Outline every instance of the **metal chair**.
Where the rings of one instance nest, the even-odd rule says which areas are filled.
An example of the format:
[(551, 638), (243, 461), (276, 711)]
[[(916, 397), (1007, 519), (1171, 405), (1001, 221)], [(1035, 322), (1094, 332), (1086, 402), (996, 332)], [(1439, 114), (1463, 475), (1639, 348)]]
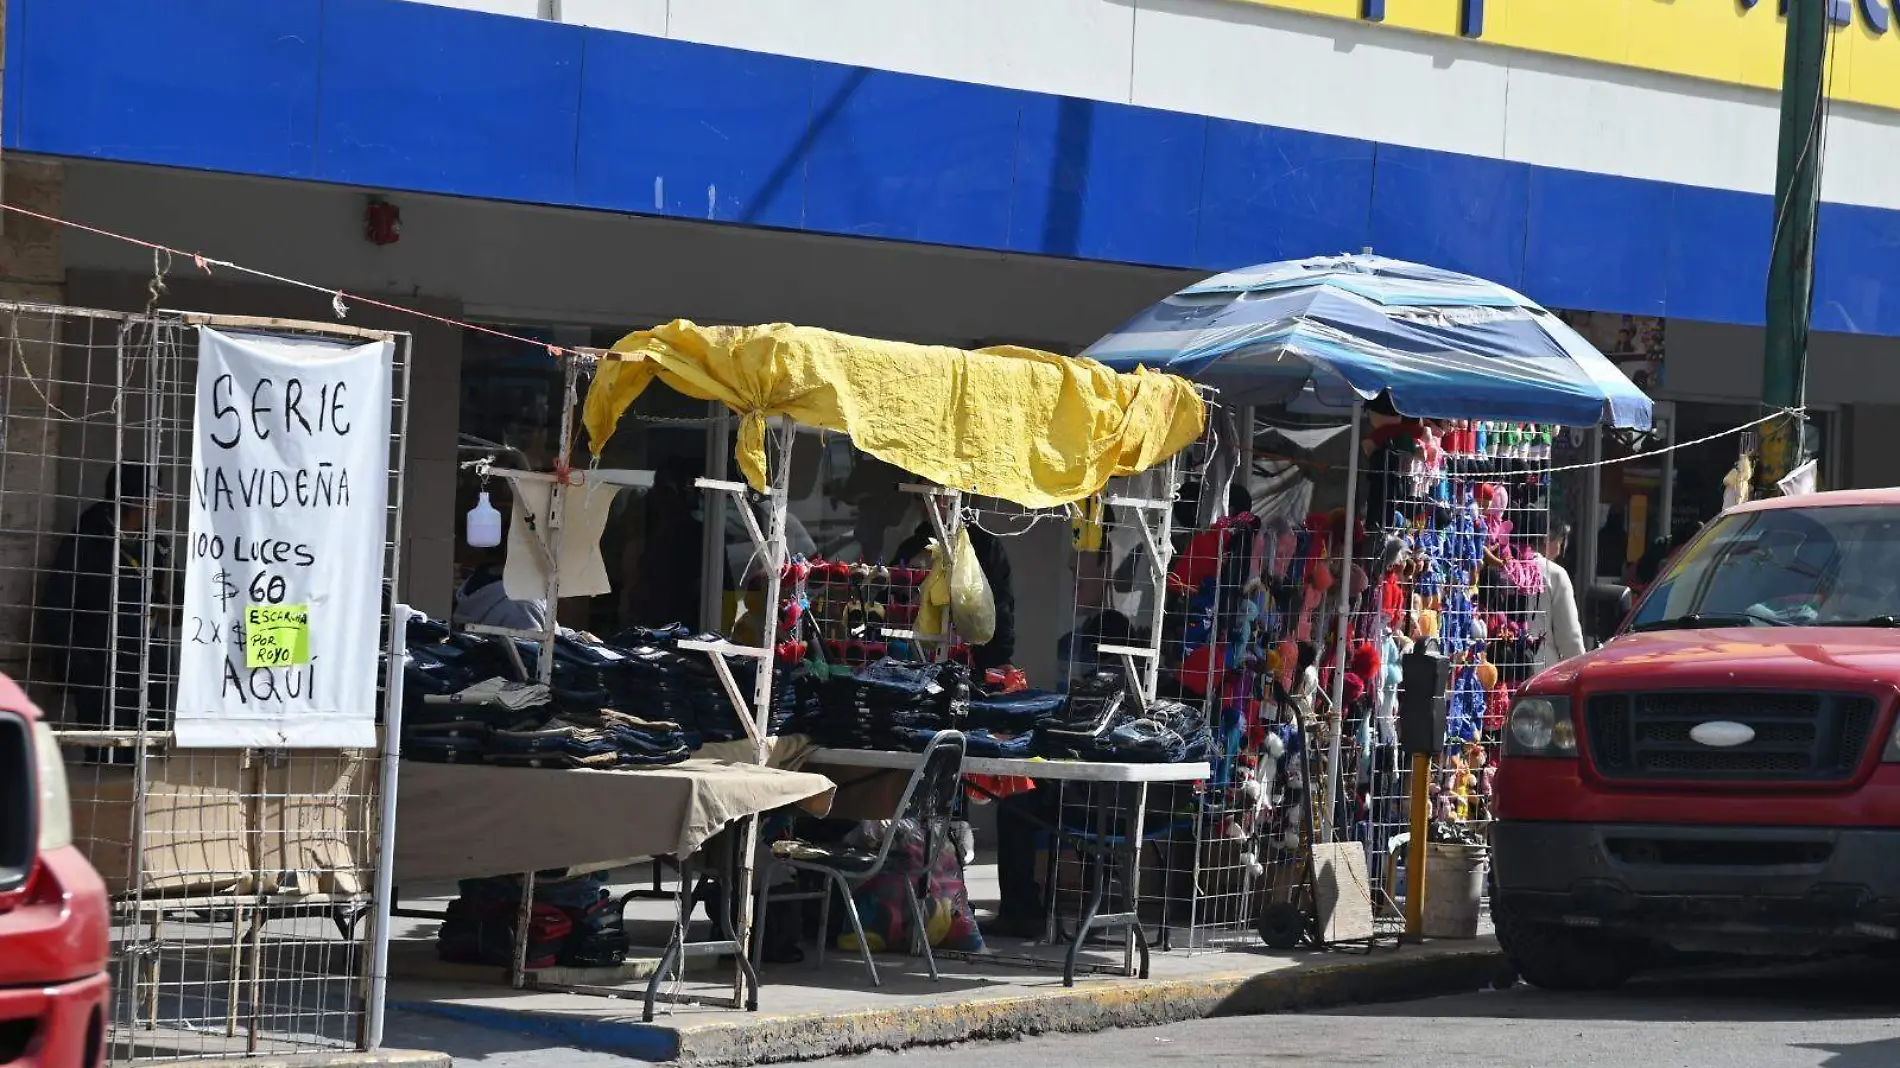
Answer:
[[(854, 902), (855, 891), (887, 870), (902, 877), (906, 902), (911, 920), (913, 953), (921, 950), (933, 981), (939, 977), (926, 932), (926, 920), (918, 887), (949, 842), (951, 821), (961, 788), (961, 770), (967, 742), (960, 731), (942, 731), (930, 743), (904, 791), (895, 814), (874, 850), (796, 841), (775, 843), (773, 864), (763, 873), (753, 925), (751, 953), (755, 964), (759, 961), (764, 941), (766, 919), (771, 901), (820, 901), (820, 919), (816, 965), (822, 968), (829, 928), (829, 910), (833, 889), (841, 896), (864, 963), (874, 986), (882, 985)], [(825, 879), (821, 890), (774, 894), (771, 884), (777, 871), (809, 872)], [(915, 823), (923, 836), (921, 864), (912, 866), (908, 853), (894, 859), (893, 848), (907, 823)]]

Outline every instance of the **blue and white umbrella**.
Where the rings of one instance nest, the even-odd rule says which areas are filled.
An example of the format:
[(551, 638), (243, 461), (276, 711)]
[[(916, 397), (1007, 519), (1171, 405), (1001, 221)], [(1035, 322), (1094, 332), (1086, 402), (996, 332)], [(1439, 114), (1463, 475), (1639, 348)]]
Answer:
[(1289, 401), (1310, 389), (1323, 404), (1343, 408), (1384, 396), (1402, 414), (1423, 419), (1481, 418), (1580, 426), (1603, 424), (1645, 430), (1651, 426), (1651, 400), (1585, 339), (1550, 312), (1518, 293), (1480, 278), (1366, 254), (1266, 264), (1215, 276), (1168, 297), (1091, 346), (1084, 354), (1121, 371), (1144, 365), (1215, 386), (1229, 404), (1263, 404)]

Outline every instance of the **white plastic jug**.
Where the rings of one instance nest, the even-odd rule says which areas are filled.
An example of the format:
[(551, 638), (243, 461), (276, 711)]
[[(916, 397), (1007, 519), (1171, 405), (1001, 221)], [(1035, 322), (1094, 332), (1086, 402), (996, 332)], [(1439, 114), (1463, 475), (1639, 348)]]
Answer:
[(493, 547), (501, 544), (502, 530), (502, 517), (498, 510), (494, 508), (486, 492), (481, 492), (476, 506), (466, 514), (466, 536), (468, 544), (473, 547)]

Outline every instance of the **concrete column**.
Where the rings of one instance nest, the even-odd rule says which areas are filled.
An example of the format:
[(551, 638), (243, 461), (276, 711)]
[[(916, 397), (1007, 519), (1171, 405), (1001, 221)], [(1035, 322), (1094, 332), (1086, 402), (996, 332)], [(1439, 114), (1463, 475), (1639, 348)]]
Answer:
[[(0, 358), (8, 364), (0, 379), (4, 419), (0, 436), (0, 671), (17, 677), (28, 674), (26, 642), (34, 597), (44, 565), (50, 560), (66, 517), (59, 514), (58, 490), (61, 426), (48, 404), (59, 405), (61, 395), (57, 319), (50, 315), (26, 315), (0, 320)], [(18, 217), (6, 217), (0, 233), (0, 300), (57, 304), (64, 298), (61, 232), (55, 225)], [(1, 162), (7, 201), (50, 215), (60, 214), (63, 170), (57, 163), (9, 158)]]

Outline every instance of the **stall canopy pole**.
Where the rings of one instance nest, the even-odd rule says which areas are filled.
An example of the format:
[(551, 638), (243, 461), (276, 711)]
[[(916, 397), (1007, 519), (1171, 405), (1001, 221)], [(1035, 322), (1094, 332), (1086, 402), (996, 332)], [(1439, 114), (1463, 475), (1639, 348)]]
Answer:
[(370, 981), (364, 1047), (370, 1050), (381, 1049), (385, 1028), (390, 928), (392, 910), (394, 843), (396, 828), (400, 747), (403, 713), (403, 674), (406, 657), (406, 629), (412, 611), (406, 603), (394, 602), (389, 615), (384, 685), (384, 713), (382, 731), (377, 863), (373, 903)]
[[(700, 628), (703, 632), (719, 632), (723, 625), (726, 561), (726, 522), (728, 503), (725, 493), (703, 495), (703, 552)], [(728, 479), (731, 451), (731, 415), (725, 404), (710, 400), (707, 404), (711, 416), (706, 434), (706, 463), (703, 475), (707, 479), (722, 480)]]
[[(793, 462), (797, 425), (789, 417), (783, 418), (777, 432), (778, 451), (768, 498), (768, 531), (764, 554), (765, 592), (760, 623), (761, 647), (767, 655), (755, 661), (753, 705), (755, 764), (768, 764), (768, 737), (771, 727), (776, 646), (783, 573), (789, 558), (786, 542), (787, 515), (789, 508), (789, 479)], [(760, 816), (744, 818), (733, 889), (727, 904), (737, 911), (734, 933), (734, 1002), (755, 1011), (757, 1007), (756, 992), (747, 1000), (749, 976), (745, 954), (752, 941), (751, 927), (755, 920), (755, 859), (759, 843)]]
[[(1593, 466), (1580, 473), (1585, 483), (1582, 513), (1578, 518), (1576, 540), (1580, 547), (1579, 558), (1581, 590), (1586, 608), (1597, 585), (1601, 548), (1599, 543), (1604, 524), (1600, 516), (1602, 495), (1601, 467)], [(1588, 434), (1588, 460), (1593, 465), (1599, 465), (1603, 458), (1603, 430), (1601, 426), (1592, 426)], [(1600, 642), (1604, 635), (1591, 635)], [(1592, 618), (1586, 613), (1586, 620)]]
[[(577, 399), (579, 357), (570, 355), (563, 363), (564, 376), (563, 399), (555, 465), (556, 475), (550, 487), (548, 510), (541, 540), (546, 547), (543, 555), (547, 568), (545, 613), (548, 624), (540, 642), (535, 674), (543, 685), (552, 686), (555, 642), (559, 630), (560, 560), (561, 533), (566, 490), (565, 477), (571, 463), (573, 420)], [(532, 920), (536, 877), (534, 871), (522, 872), (513, 957), (510, 970), (511, 987), (521, 990), (526, 984), (526, 967)]]
[(1346, 511), (1341, 556), (1341, 570), (1336, 579), (1339, 594), (1336, 621), (1337, 634), (1328, 718), (1332, 723), (1332, 735), (1328, 746), (1327, 787), (1323, 809), (1325, 820), (1321, 839), (1327, 844), (1333, 843), (1335, 835), (1336, 800), (1340, 784), (1341, 737), (1344, 729), (1344, 681), (1349, 659), (1349, 643), (1351, 627), (1351, 574), (1355, 558), (1355, 538), (1362, 404), (1355, 400), (1352, 411), (1351, 433), (1346, 494)]

